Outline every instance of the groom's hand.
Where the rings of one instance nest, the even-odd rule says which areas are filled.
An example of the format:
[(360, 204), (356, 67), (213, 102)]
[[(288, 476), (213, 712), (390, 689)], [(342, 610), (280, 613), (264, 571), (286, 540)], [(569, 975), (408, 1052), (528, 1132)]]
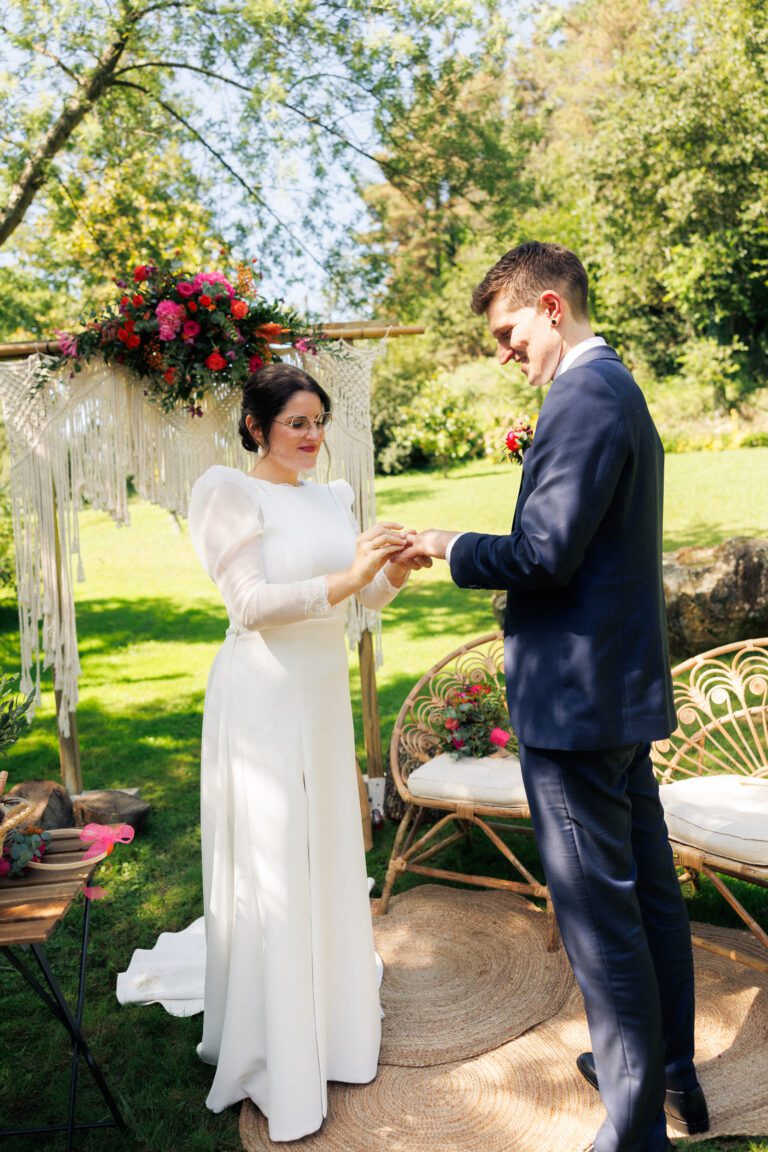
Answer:
[(424, 558), (432, 557), (444, 559), (447, 546), (459, 533), (455, 531), (433, 529), (429, 529), (414, 535), (408, 533), (408, 543), (405, 548), (392, 559), (401, 564), (407, 564), (419, 557)]
[(431, 557), (422, 552), (417, 552), (411, 549), (411, 542), (416, 539), (418, 535), (414, 530), (406, 530), (406, 547), (401, 551), (389, 557), (390, 565), (400, 566), (404, 571), (414, 571), (419, 569), (432, 567), (433, 562)]

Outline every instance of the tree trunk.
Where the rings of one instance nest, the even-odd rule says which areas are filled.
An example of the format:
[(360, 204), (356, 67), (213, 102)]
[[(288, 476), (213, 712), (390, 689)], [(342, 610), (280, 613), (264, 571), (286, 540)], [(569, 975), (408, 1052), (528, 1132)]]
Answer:
[(38, 192), (48, 180), (51, 162), (65, 146), (77, 128), (111, 84), (115, 70), (130, 40), (135, 22), (131, 21), (114, 41), (107, 46), (96, 65), (81, 85), (65, 102), (63, 109), (40, 143), (28, 157), (18, 181), (12, 188), (7, 201), (0, 215), (0, 248), (23, 220), (27, 210)]

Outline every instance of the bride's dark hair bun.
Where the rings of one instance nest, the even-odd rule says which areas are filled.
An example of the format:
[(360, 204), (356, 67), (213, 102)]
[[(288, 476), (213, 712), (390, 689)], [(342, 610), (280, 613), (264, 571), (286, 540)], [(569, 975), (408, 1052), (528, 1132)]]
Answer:
[(316, 380), (306, 372), (294, 365), (283, 363), (272, 363), (261, 368), (249, 377), (244, 386), (239, 429), (243, 447), (248, 451), (257, 451), (257, 447), (246, 425), (246, 417), (250, 415), (259, 428), (259, 435), (266, 451), (269, 446), (269, 438), (272, 425), (294, 393), (301, 391), (311, 392), (319, 396), (324, 411), (331, 411), (330, 397)]

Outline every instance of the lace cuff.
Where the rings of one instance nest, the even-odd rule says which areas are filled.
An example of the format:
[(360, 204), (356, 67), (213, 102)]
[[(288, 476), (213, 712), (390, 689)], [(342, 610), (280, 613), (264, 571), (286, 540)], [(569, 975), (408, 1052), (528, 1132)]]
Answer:
[(372, 586), (379, 591), (393, 597), (397, 595), (407, 583), (410, 577), (410, 570), (407, 571), (405, 579), (401, 585), (394, 585), (388, 577), (384, 566), (382, 567), (372, 581)]
[(322, 576), (307, 581), (303, 583), (302, 591), (304, 604), (304, 614), (306, 618), (321, 618), (330, 614), (331, 608), (328, 598), (328, 582), (326, 576)]

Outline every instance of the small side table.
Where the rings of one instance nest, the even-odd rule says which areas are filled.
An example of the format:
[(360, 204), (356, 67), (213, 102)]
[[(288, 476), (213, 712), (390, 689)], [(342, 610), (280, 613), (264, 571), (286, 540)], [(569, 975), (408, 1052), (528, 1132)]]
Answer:
[[(0, 1137), (65, 1132), (67, 1152), (71, 1152), (75, 1130), (117, 1127), (125, 1131), (126, 1125), (103, 1075), (83, 1035), (82, 1026), (90, 913), (90, 900), (84, 899), (83, 922), (77, 1001), (72, 1011), (50, 967), (44, 947), (56, 926), (67, 913), (99, 864), (88, 861), (77, 863), (89, 846), (80, 841), (78, 829), (61, 829), (52, 831), (46, 857), (52, 863), (72, 863), (72, 869), (63, 872), (35, 870), (18, 879), (0, 878), (0, 950), (69, 1033), (72, 1043), (69, 1106), (67, 1121), (55, 1126), (0, 1130)], [(75, 1120), (79, 1064), (82, 1055), (111, 1114), (112, 1119), (79, 1123)], [(37, 964), (41, 978), (22, 954), (31, 951)]]

